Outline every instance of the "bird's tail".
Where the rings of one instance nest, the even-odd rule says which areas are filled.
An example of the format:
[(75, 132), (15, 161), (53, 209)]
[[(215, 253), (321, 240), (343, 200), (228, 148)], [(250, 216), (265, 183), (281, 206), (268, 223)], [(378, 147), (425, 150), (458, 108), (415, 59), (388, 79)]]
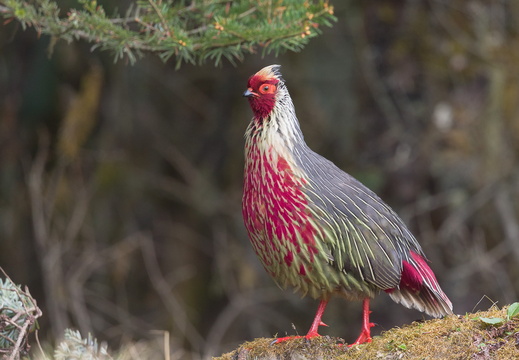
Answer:
[(453, 314), (451, 302), (440, 287), (433, 272), (427, 264), (425, 259), (419, 255), (411, 251), (411, 256), (409, 261), (403, 261), (403, 266), (400, 284), (398, 288), (390, 289), (386, 291), (394, 301), (403, 305), (409, 308), (413, 308), (426, 313), (431, 316), (436, 317), (441, 317), (446, 315)]

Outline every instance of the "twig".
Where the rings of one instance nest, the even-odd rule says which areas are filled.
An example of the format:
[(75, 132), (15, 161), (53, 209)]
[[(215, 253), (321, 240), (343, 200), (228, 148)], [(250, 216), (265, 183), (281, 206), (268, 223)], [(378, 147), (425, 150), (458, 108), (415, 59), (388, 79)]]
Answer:
[[(37, 306), (36, 301), (30, 294), (28, 289), (22, 290), (18, 288), (4, 270), (0, 266), (0, 270), (5, 277), (15, 287), (11, 290), (16, 293), (23, 307), (23, 313), (21, 310), (4, 307), (1, 309), (7, 309), (16, 314), (11, 318), (3, 319), (18, 329), (18, 336), (15, 343), (12, 339), (9, 339), (4, 336), (3, 337), (13, 343), (14, 343), (14, 347), (10, 351), (11, 353), (8, 359), (10, 360), (19, 359), (20, 350), (24, 341), (27, 342), (27, 336), (29, 327), (35, 323), (36, 319), (42, 315), (41, 311)], [(18, 325), (17, 321), (21, 316), (25, 316), (25, 320), (22, 326)], [(32, 306), (28, 308), (26, 302), (30, 302)]]
[[(56, 301), (55, 296), (60, 293), (61, 286), (64, 284), (64, 275), (62, 265), (62, 255), (63, 251), (61, 244), (57, 243), (55, 236), (51, 229), (52, 225), (52, 212), (46, 204), (53, 203), (45, 198), (45, 188), (44, 184), (45, 172), (45, 166), (47, 162), (49, 149), (49, 140), (47, 136), (42, 136), (39, 146), (38, 152), (34, 161), (26, 167), (26, 181), (28, 189), (34, 234), (37, 250), (40, 254), (39, 258), (44, 285), (47, 308), (49, 316), (52, 320), (52, 329), (56, 337), (59, 337), (61, 333), (68, 325), (68, 320), (64, 311), (62, 311), (60, 302)], [(48, 188), (52, 187), (51, 183)]]
[(489, 296), (485, 295), (483, 295), (480, 299), (474, 306), (472, 310), (472, 312), (475, 312), (476, 307), (484, 300), (482, 299), (487, 299), (492, 303), (491, 307), (495, 307), (498, 302), (499, 301), (493, 301)]
[(164, 360), (169, 360), (171, 359), (170, 348), (170, 332), (166, 330), (153, 330), (152, 333), (157, 333), (163, 336), (163, 344)]
[(48, 360), (48, 358), (45, 353), (42, 347), (41, 343), (39, 339), (39, 332), (37, 329), (35, 332), (36, 343), (40, 352), (43, 357), (43, 359)]
[(402, 117), (390, 95), (386, 86), (377, 72), (372, 46), (370, 46), (365, 33), (361, 30), (357, 31), (354, 29), (362, 29), (366, 26), (351, 26), (351, 32), (355, 35), (353, 39), (357, 39), (355, 46), (359, 49), (359, 53), (364, 55), (360, 61), (362, 68), (362, 73), (366, 80), (365, 82), (373, 95), (373, 98), (390, 123), (391, 123), (391, 130), (395, 133), (406, 133), (402, 129)]
[(203, 338), (187, 317), (185, 310), (185, 308), (172, 293), (172, 290), (169, 282), (165, 280), (157, 263), (157, 258), (153, 244), (149, 238), (143, 237), (141, 239), (141, 246), (144, 263), (149, 275), (153, 287), (158, 294), (169, 311), (173, 315), (172, 319), (178, 328), (185, 331), (186, 339), (195, 349), (203, 343)]
[(169, 331), (164, 331), (164, 348), (165, 360), (170, 360), (170, 335)]
[(31, 315), (24, 323), (22, 327), (20, 328), (19, 326), (19, 332), (17, 340), (13, 349), (10, 358), (9, 356), (9, 360), (12, 360), (19, 359), (20, 349), (22, 341), (25, 340), (26, 333), (28, 328), (30, 324), (34, 323), (34, 320)]
[(242, 18), (247, 16), (253, 13), (258, 9), (254, 6), (237, 16), (237, 18)]
[(172, 33), (166, 21), (157, 5), (154, 0), (148, 0), (148, 1), (155, 11), (161, 22), (163, 26), (166, 31), (167, 36), (170, 38), (172, 38)]
[(519, 261), (519, 248), (517, 245), (517, 239), (519, 239), (519, 224), (517, 220), (517, 215), (514, 208), (514, 204), (511, 202), (513, 198), (510, 193), (506, 188), (501, 188), (494, 200), (496, 208), (501, 220), (505, 235), (505, 239), (508, 243), (511, 250), (515, 257), (515, 262)]
[(442, 11), (438, 5), (439, 1), (433, 1), (429, 1), (431, 8), (432, 16), (434, 16), (449, 35), (468, 52), (478, 58), (484, 61), (488, 61), (488, 57), (480, 48), (476, 46), (478, 43), (482, 42), (481, 39), (472, 39), (464, 33), (466, 32), (461, 28), (456, 26), (458, 22), (454, 21), (449, 21), (445, 15), (448, 13), (451, 14), (452, 12)]

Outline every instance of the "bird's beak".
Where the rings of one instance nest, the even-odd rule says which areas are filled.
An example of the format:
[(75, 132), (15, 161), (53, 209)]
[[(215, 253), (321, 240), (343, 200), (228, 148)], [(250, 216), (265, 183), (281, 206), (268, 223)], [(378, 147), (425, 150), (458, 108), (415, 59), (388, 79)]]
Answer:
[(248, 88), (243, 94), (244, 97), (257, 97), (258, 95), (258, 94), (252, 91), (252, 88)]

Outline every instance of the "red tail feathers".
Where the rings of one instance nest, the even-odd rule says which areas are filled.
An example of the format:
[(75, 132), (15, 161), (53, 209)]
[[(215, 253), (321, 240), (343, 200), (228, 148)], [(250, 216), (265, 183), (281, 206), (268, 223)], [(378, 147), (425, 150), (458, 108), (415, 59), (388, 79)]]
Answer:
[(452, 314), (452, 304), (440, 287), (433, 272), (423, 257), (411, 251), (409, 261), (404, 260), (403, 265), (400, 283), (398, 288), (390, 289), (386, 290), (395, 302), (400, 303), (409, 308), (414, 308), (420, 311), (423, 311), (434, 317), (440, 317), (445, 315)]

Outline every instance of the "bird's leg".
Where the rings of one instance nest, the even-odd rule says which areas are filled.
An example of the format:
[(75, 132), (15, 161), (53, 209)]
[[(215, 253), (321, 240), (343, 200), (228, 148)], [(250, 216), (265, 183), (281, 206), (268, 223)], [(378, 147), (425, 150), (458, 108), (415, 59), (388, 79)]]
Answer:
[(318, 332), (318, 326), (327, 326), (322, 320), (322, 316), (326, 308), (328, 301), (323, 299), (320, 302), (312, 324), (306, 336), (292, 336), (284, 337), (276, 339), (273, 343), (280, 343), (285, 341), (299, 338), (303, 338), (310, 339), (315, 337), (322, 336)]
[(363, 324), (361, 332), (359, 336), (356, 341), (352, 344), (349, 345), (350, 347), (356, 345), (362, 344), (367, 342), (371, 342), (372, 339), (370, 335), (370, 328), (374, 326), (375, 326), (375, 324), (370, 322), (369, 319), (369, 315), (371, 312), (369, 309), (369, 302), (370, 300), (371, 299), (367, 298), (363, 300)]
[(315, 337), (320, 336), (320, 334), (318, 334), (318, 327), (321, 326), (328, 326), (323, 322), (322, 321), (322, 316), (326, 308), (328, 301), (329, 300), (321, 300), (320, 302), (316, 313), (312, 324), (306, 336), (304, 336), (308, 339)]

